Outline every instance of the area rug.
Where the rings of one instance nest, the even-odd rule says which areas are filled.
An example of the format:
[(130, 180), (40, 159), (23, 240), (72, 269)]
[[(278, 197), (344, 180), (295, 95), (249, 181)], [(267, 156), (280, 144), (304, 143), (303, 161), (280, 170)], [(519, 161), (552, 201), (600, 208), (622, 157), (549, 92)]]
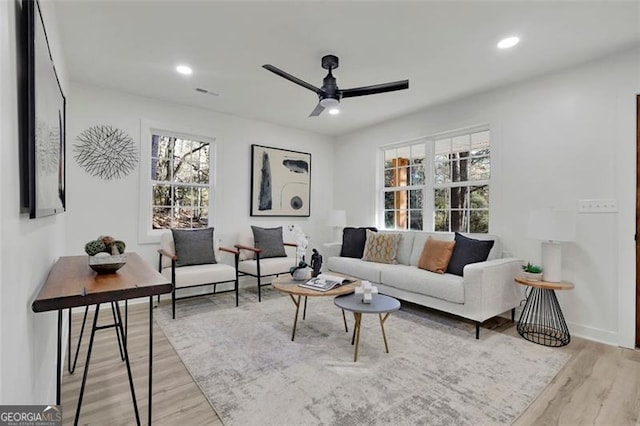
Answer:
[[(162, 305), (156, 310), (155, 318), (183, 362), (224, 423), (228, 425), (313, 424), (350, 425), (401, 424), (472, 425), (509, 424), (515, 420), (545, 388), (570, 357), (564, 352), (530, 343), (522, 339), (483, 329), (480, 340), (476, 340), (472, 324), (429, 312), (401, 311), (392, 314), (385, 323), (390, 353), (385, 353), (377, 315), (363, 315), (358, 361), (354, 363), (351, 333), (345, 332), (341, 313), (330, 298), (309, 298), (306, 320), (299, 321), (295, 341), (291, 341), (294, 306), (289, 297), (274, 292), (260, 303), (243, 301), (237, 309), (230, 294), (178, 302), (176, 319), (172, 321), (170, 305)], [(347, 317), (350, 330), (353, 325), (353, 317)]]

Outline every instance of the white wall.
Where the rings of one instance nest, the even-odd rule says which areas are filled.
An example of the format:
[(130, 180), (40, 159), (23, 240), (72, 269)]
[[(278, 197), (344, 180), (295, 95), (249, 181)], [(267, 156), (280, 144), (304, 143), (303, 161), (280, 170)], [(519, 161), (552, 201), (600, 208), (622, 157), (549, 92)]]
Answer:
[[(492, 131), (492, 164), (490, 232), (501, 236), (506, 250), (518, 257), (534, 262), (540, 262), (540, 243), (526, 238), (527, 216), (532, 209), (547, 207), (577, 210), (577, 199), (616, 198), (619, 204), (619, 212), (615, 214), (578, 214), (576, 244), (565, 244), (563, 262), (564, 278), (575, 283), (575, 290), (558, 295), (571, 331), (576, 335), (627, 347), (634, 346), (635, 308), (634, 236), (635, 230), (635, 97), (640, 91), (640, 50), (631, 50), (599, 61), (425, 110), (338, 138), (336, 154), (334, 207), (348, 210), (348, 222), (352, 225), (366, 225), (375, 223), (377, 183), (378, 146), (487, 122)], [(357, 170), (353, 166), (353, 158), (359, 158)]]
[[(0, 200), (0, 228), (1, 232), (0, 261), (0, 404), (55, 404), (56, 329), (57, 319), (56, 313), (45, 313), (33, 314), (31, 304), (44, 281), (51, 266), (59, 256), (64, 253), (65, 214), (33, 220), (20, 213), (19, 180), (19, 144), (17, 102), (16, 9), (19, 5), (14, 1), (0, 1), (0, 94), (0, 183), (2, 190)], [(65, 94), (67, 85), (63, 59), (60, 54), (55, 15), (51, 12), (49, 3), (43, 2), (43, 14), (54, 58)]]
[[(309, 249), (326, 241), (327, 231), (326, 218), (333, 196), (333, 139), (324, 136), (205, 110), (163, 102), (156, 100), (73, 82), (69, 101), (67, 182), (68, 226), (66, 252), (70, 254), (82, 254), (85, 243), (105, 233), (127, 242), (127, 251), (137, 251), (153, 265), (157, 265), (157, 244), (139, 244), (138, 236), (139, 167), (123, 179), (107, 181), (92, 177), (73, 160), (73, 146), (78, 135), (88, 127), (107, 123), (122, 130), (132, 137), (139, 150), (141, 120), (167, 125), (177, 131), (215, 138), (217, 150), (215, 177), (216, 183), (214, 222), (216, 238), (221, 237), (224, 245), (232, 245), (238, 242), (238, 232), (250, 231), (250, 225), (271, 226), (298, 224), (311, 237)], [(311, 218), (250, 218), (250, 200), (251, 143), (312, 153)], [(223, 261), (232, 262), (232, 257), (228, 256)]]

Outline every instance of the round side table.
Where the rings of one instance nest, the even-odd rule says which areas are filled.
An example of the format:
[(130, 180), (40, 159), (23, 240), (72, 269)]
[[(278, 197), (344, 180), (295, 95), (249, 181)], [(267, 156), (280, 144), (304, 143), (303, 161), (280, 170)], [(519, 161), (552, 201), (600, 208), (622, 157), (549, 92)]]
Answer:
[(570, 290), (574, 288), (573, 283), (563, 282), (534, 281), (523, 278), (517, 277), (514, 282), (530, 287), (526, 302), (517, 325), (517, 331), (525, 339), (541, 345), (556, 347), (567, 345), (571, 340), (569, 331), (556, 296), (554, 290)]

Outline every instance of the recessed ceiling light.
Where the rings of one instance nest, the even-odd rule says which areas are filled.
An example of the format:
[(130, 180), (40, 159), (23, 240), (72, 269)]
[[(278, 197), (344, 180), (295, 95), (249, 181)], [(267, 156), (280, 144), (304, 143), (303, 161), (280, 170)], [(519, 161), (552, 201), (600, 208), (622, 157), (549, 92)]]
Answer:
[(500, 41), (497, 45), (497, 47), (501, 49), (505, 49), (513, 47), (518, 44), (520, 40), (519, 37), (518, 37), (512, 36), (514, 37), (508, 37)]
[(328, 111), (330, 115), (336, 115), (340, 113), (340, 110), (337, 108), (333, 108)]
[(192, 70), (189, 66), (185, 65), (179, 65), (177, 66), (176, 67), (176, 71), (184, 75), (190, 75), (192, 74)]

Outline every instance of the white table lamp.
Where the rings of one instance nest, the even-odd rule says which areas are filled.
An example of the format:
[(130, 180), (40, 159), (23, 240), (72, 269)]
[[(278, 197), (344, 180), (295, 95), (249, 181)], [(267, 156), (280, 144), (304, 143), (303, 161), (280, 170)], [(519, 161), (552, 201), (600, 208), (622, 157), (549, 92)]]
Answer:
[[(346, 226), (346, 210), (330, 210), (328, 218), (328, 225), (334, 228), (338, 228), (338, 235), (340, 229)], [(341, 240), (339, 234), (338, 236), (338, 240)]]
[(530, 213), (528, 228), (528, 237), (535, 239), (542, 240), (542, 258), (543, 280), (550, 282), (562, 282), (561, 242), (575, 241), (575, 230), (576, 226), (575, 213), (571, 211), (554, 210), (549, 208), (544, 209), (535, 210)]

